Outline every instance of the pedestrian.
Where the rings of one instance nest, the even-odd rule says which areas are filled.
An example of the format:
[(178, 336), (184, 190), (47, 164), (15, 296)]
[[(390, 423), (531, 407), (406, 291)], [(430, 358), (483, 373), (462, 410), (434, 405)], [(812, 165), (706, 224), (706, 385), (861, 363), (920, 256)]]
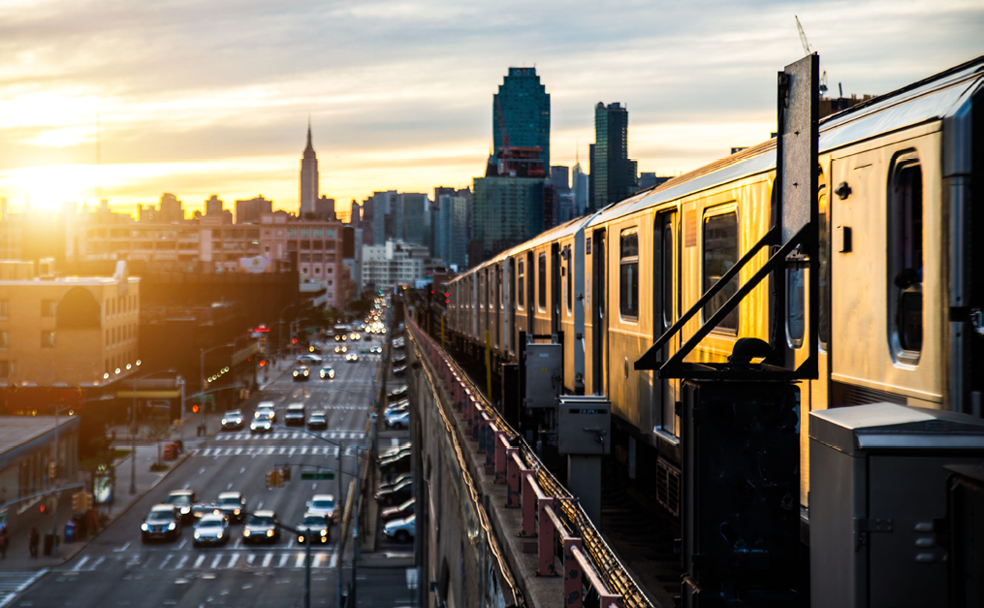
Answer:
[(31, 558), (38, 558), (39, 535), (36, 527), (32, 527), (30, 534), (29, 541), (29, 549)]
[(5, 560), (6, 556), (7, 549), (9, 544), (9, 538), (8, 533), (6, 527), (2, 528), (4, 529), (0, 529), (0, 558)]

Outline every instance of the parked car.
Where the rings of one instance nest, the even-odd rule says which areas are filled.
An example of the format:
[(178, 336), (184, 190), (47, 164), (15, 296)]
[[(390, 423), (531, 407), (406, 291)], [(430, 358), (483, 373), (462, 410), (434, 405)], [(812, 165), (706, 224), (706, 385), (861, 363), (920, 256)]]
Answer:
[(399, 504), (407, 500), (413, 496), (413, 479), (404, 481), (389, 489), (380, 491), (375, 494), (375, 498), (380, 505), (385, 506), (391, 506)]
[(335, 379), (335, 371), (330, 366), (322, 367), (319, 373), (321, 380), (328, 379)]
[(322, 429), (327, 429), (328, 427), (326, 417), (324, 412), (314, 412), (308, 417), (307, 424), (309, 430)]
[(294, 369), (293, 374), (293, 380), (296, 382), (301, 381), (305, 381), (309, 380), (310, 370), (305, 366), (301, 366)]
[(304, 426), (305, 422), (305, 407), (303, 403), (293, 403), (288, 406), (284, 417), (285, 425), (290, 426)]
[(406, 355), (402, 354), (395, 354), (392, 358), (391, 362), (395, 365), (404, 364), (406, 361)]
[(391, 403), (386, 407), (386, 412), (397, 411), (405, 411), (409, 409), (409, 399), (405, 398)]
[(217, 509), (232, 522), (238, 523), (242, 522), (245, 517), (247, 511), (246, 506), (246, 501), (242, 493), (235, 491), (227, 491), (219, 494), (216, 504)]
[(171, 491), (164, 502), (166, 504), (175, 506), (178, 510), (183, 522), (188, 522), (193, 520), (192, 507), (198, 500), (197, 496), (194, 491), (187, 489)]
[(312, 544), (322, 544), (330, 542), (330, 533), (331, 521), (327, 516), (310, 512), (304, 514), (303, 520), (295, 527), (298, 531), (298, 543), (304, 545), (307, 541), (307, 536), (310, 535), (312, 539)]
[(380, 471), (385, 475), (390, 475), (398, 473), (404, 473), (410, 471), (411, 461), (411, 453), (407, 453), (399, 456), (382, 460), (379, 464)]
[(388, 393), (388, 397), (391, 401), (395, 400), (399, 400), (407, 397), (408, 393), (408, 385), (403, 385), (396, 388)]
[(169, 504), (159, 504), (153, 506), (141, 525), (141, 540), (145, 543), (155, 540), (165, 540), (172, 541), (180, 537), (182, 528), (181, 516), (177, 507)]
[(231, 410), (224, 414), (221, 420), (221, 428), (224, 430), (238, 430), (243, 428), (244, 424), (244, 416), (240, 410)]
[(197, 522), (194, 527), (193, 542), (193, 546), (218, 545), (223, 545), (228, 542), (230, 534), (228, 528), (229, 523), (228, 518), (221, 514), (210, 513), (202, 516)]
[(415, 514), (406, 518), (393, 520), (386, 523), (383, 528), (384, 535), (388, 538), (403, 543), (408, 542), (414, 538), (415, 532)]
[(406, 366), (393, 367), (393, 377), (405, 377), (406, 373)]
[(415, 513), (415, 499), (411, 498), (400, 505), (386, 508), (380, 511), (380, 515), (379, 516), (382, 521), (387, 522), (396, 519), (403, 519)]
[(413, 474), (410, 472), (400, 474), (391, 481), (387, 482), (380, 482), (378, 488), (379, 492), (380, 491), (391, 489), (407, 480), (412, 479)]
[(377, 463), (380, 463), (385, 460), (391, 459), (406, 453), (410, 453), (412, 450), (412, 444), (408, 442), (392, 448), (380, 454), (377, 458)]
[(385, 422), (387, 427), (391, 429), (404, 429), (409, 427), (409, 411), (406, 410), (399, 411), (387, 412), (385, 415)]
[(275, 512), (271, 510), (260, 510), (254, 512), (244, 527), (243, 532), (243, 539), (244, 543), (254, 543), (265, 542), (272, 543), (279, 540), (280, 532), (279, 519)]

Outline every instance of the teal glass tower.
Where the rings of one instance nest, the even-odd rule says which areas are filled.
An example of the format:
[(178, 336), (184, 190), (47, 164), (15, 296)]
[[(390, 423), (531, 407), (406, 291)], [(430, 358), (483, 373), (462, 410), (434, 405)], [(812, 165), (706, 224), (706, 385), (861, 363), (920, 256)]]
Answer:
[(540, 148), (544, 168), (550, 168), (550, 97), (536, 72), (535, 68), (517, 67), (510, 67), (507, 75), (494, 96), (493, 115), (494, 156), (498, 154), (506, 144), (511, 148)]

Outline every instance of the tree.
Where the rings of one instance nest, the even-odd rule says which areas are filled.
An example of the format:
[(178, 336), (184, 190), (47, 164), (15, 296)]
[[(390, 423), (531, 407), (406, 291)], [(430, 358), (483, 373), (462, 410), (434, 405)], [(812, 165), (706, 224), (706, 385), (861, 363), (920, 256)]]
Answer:
[(165, 468), (162, 456), (163, 442), (169, 439), (173, 430), (171, 422), (164, 418), (160, 417), (154, 417), (145, 429), (143, 433), (144, 439), (157, 443), (158, 453), (157, 461), (154, 468), (158, 470)]

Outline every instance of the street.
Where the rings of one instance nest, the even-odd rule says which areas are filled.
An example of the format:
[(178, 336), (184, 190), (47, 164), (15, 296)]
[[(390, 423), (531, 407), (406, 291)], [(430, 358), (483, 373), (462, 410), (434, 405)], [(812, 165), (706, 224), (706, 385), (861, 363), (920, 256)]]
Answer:
[[(290, 403), (304, 403), (307, 412), (325, 411), (329, 430), (318, 432), (331, 442), (342, 445), (342, 469), (355, 472), (357, 445), (366, 443), (366, 419), (372, 403), (372, 378), (379, 364), (379, 355), (363, 355), (358, 363), (345, 362), (342, 356), (325, 355), (325, 363), (335, 368), (335, 380), (320, 380), (317, 366), (310, 366), (312, 380), (294, 383), (288, 366), (266, 388), (248, 401), (244, 431), (222, 431), (190, 448), (192, 454), (71, 560), (48, 571), (10, 606), (97, 608), (109, 606), (304, 606), (305, 550), (285, 529), (276, 543), (256, 546), (243, 544), (242, 524), (231, 524), (231, 542), (221, 547), (193, 548), (193, 531), (189, 522), (176, 542), (141, 544), (140, 524), (153, 505), (163, 502), (170, 490), (192, 489), (204, 503), (213, 501), (221, 491), (242, 491), (249, 511), (273, 509), (285, 525), (294, 526), (302, 519), (307, 501), (315, 494), (335, 494), (337, 509), (344, 505), (343, 488), (353, 479), (349, 474), (323, 481), (300, 481), (301, 464), (338, 469), (340, 447), (295, 429), (283, 427), (286, 408)], [(336, 606), (337, 589), (337, 536), (340, 529), (335, 525), (329, 543), (312, 547), (311, 606)], [(251, 434), (252, 407), (260, 401), (275, 401), (277, 415), (274, 430), (267, 434)], [(283, 488), (266, 488), (264, 475), (275, 467), (290, 464), (292, 476)]]

